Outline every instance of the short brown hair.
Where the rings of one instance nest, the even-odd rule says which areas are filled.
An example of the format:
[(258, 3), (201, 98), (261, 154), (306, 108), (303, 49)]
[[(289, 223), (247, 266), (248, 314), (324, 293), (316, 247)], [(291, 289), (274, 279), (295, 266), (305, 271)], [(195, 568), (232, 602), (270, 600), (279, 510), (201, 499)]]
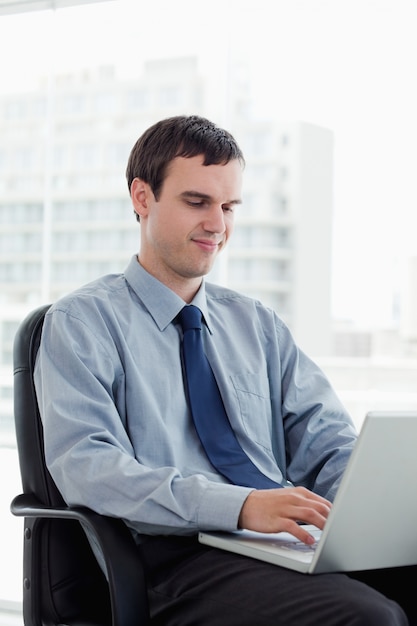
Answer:
[(236, 158), (244, 165), (244, 159), (243, 154), (237, 143), (231, 134), (205, 118), (194, 115), (192, 116), (177, 116), (168, 118), (158, 122), (152, 126), (141, 135), (131, 150), (126, 171), (126, 175), (129, 191), (134, 178), (139, 178), (150, 185), (154, 195), (157, 200), (165, 178), (167, 167), (172, 160), (177, 157), (192, 157), (204, 154), (204, 165), (225, 164)]

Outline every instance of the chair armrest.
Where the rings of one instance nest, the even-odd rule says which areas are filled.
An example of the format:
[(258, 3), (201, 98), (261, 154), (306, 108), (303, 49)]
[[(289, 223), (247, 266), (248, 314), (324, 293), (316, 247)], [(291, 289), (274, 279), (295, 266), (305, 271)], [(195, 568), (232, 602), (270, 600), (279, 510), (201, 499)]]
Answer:
[(145, 575), (138, 549), (130, 532), (123, 520), (101, 515), (85, 507), (49, 507), (43, 504), (32, 494), (20, 494), (13, 499), (10, 507), (12, 514), (18, 517), (68, 519), (76, 520), (89, 530), (100, 548), (106, 568), (106, 574), (108, 582), (113, 619), (112, 623), (116, 626), (144, 626), (149, 623), (149, 613)]

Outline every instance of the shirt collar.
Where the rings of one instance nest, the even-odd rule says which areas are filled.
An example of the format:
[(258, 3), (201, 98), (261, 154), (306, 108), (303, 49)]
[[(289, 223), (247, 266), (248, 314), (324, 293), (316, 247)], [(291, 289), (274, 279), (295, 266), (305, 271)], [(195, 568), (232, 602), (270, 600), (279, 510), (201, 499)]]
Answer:
[[(148, 310), (158, 327), (162, 331), (171, 323), (186, 304), (178, 295), (146, 271), (138, 261), (137, 256), (134, 255), (125, 271), (125, 278), (132, 289)], [(204, 278), (201, 285), (191, 304), (195, 305), (202, 311), (205, 322), (211, 334), (211, 331), (207, 303)]]

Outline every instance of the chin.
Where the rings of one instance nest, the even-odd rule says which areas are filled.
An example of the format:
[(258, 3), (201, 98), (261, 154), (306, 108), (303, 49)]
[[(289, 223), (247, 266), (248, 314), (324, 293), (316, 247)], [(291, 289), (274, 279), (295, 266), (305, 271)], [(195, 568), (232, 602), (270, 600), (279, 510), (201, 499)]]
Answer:
[(210, 267), (206, 267), (197, 269), (194, 271), (190, 271), (188, 267), (188, 272), (186, 272), (186, 275), (191, 279), (198, 279), (202, 278), (208, 274), (209, 274), (212, 268), (212, 264)]

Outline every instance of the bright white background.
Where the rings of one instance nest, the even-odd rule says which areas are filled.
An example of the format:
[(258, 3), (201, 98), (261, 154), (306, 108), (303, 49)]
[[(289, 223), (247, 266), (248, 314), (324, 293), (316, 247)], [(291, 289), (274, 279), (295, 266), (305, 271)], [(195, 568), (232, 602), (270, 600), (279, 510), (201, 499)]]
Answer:
[[(243, 61), (253, 100), (253, 115), (263, 118), (312, 122), (332, 129), (335, 137), (334, 231), (333, 248), (333, 316), (378, 326), (390, 322), (392, 291), (399, 287), (402, 265), (407, 255), (417, 255), (417, 186), (416, 182), (417, 110), (416, 68), (417, 52), (417, 0), (211, 0), (205, 3), (198, 0), (117, 0), (81, 7), (0, 18), (0, 93), (30, 89), (50, 71), (59, 72), (108, 64), (116, 66), (119, 76), (140, 76), (145, 60), (193, 54), (199, 56), (200, 68), (212, 81), (212, 98), (223, 100), (219, 123), (228, 124), (227, 90), (230, 73), (236, 62)], [(11, 550), (1, 549), (7, 568), (1, 568), (0, 597), (20, 600), (20, 576), (12, 569), (20, 562), (14, 545), (20, 544), (20, 524), (6, 512), (11, 498), (19, 489), (15, 477), (13, 451), (1, 449), (2, 487), (2, 517), (6, 516), (2, 534), (10, 540)]]
[[(254, 115), (261, 117), (312, 122), (333, 129), (335, 136), (335, 155), (333, 301), (333, 316), (379, 325), (390, 322), (392, 290), (398, 285), (405, 255), (416, 254), (417, 206), (416, 176), (417, 116), (416, 62), (417, 56), (417, 1), (411, 0), (218, 0), (205, 3), (198, 0), (155, 0), (146, 3), (135, 0), (118, 0), (62, 10), (0, 18), (0, 54), (3, 61), (0, 66), (0, 90), (4, 92), (12, 87), (28, 88), (53, 65), (57, 71), (108, 64), (116, 65), (119, 75), (140, 75), (145, 59), (194, 54), (199, 56), (201, 69), (213, 80), (213, 97), (225, 98), (230, 69), (235, 61), (245, 61), (254, 103)], [(220, 123), (227, 123), (227, 101), (223, 117)]]

